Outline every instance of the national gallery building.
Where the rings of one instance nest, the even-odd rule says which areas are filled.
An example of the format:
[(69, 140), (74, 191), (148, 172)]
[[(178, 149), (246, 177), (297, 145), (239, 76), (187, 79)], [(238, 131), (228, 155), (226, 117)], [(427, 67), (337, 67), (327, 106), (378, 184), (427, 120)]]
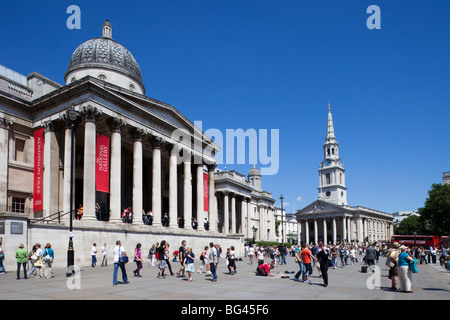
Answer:
[[(57, 251), (67, 249), (69, 214), (82, 209), (83, 215), (80, 220), (72, 220), (76, 250), (89, 252), (92, 244), (108, 242), (111, 249), (118, 238), (132, 250), (138, 241), (150, 245), (164, 239), (172, 243), (175, 250), (184, 237), (194, 249), (202, 248), (211, 241), (225, 246), (234, 245), (238, 252), (247, 239), (270, 240), (275, 239), (274, 204), (271, 194), (261, 189), (261, 176), (256, 168), (252, 169), (248, 178), (237, 173), (217, 170), (215, 155), (221, 148), (174, 107), (146, 96), (140, 68), (134, 57), (124, 46), (112, 39), (112, 27), (108, 20), (102, 25), (102, 36), (88, 40), (77, 47), (70, 59), (65, 76), (65, 85), (61, 85), (37, 73), (25, 76), (0, 65), (0, 234), (4, 247), (14, 251), (19, 243), (27, 241), (28, 247), (36, 242), (54, 244)], [(32, 227), (25, 227), (30, 218)], [(149, 226), (148, 216), (153, 217)]]

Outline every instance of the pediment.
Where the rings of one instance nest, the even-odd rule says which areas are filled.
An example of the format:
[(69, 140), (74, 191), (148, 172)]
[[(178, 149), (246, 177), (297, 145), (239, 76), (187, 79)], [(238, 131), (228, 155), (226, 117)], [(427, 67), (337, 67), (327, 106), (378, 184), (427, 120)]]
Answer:
[(343, 209), (342, 207), (333, 203), (321, 200), (317, 200), (302, 209), (297, 211), (297, 215), (321, 214), (322, 214), (326, 212), (331, 212), (342, 211)]

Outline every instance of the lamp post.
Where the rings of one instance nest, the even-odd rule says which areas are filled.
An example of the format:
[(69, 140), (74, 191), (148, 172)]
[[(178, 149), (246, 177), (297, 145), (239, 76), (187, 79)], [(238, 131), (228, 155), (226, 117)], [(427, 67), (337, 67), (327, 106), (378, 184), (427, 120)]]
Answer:
[(70, 211), (69, 216), (70, 214), (69, 223), (69, 242), (67, 254), (67, 262), (66, 277), (70, 277), (74, 272), (73, 268), (74, 262), (73, 234), (73, 183), (74, 161), (73, 148), (74, 150), (74, 133), (75, 127), (79, 120), (79, 113), (74, 110), (73, 106), (66, 112), (67, 120), (71, 126), (71, 152), (70, 161), (71, 165), (70, 166), (71, 170), (70, 175)]
[(284, 227), (283, 210), (283, 202), (284, 198), (282, 194), (281, 194), (280, 198), (281, 204), (281, 217), (282, 233), (282, 241), (280, 242), (284, 243)]
[(252, 227), (253, 237), (253, 244), (255, 244), (255, 240), (257, 228), (254, 226)]

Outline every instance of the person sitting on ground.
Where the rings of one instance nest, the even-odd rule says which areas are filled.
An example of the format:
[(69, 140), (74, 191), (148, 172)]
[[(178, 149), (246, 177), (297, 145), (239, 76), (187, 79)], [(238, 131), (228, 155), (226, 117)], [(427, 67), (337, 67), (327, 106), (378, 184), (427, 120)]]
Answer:
[(269, 270), (274, 269), (274, 265), (272, 261), (271, 263), (269, 263), (263, 264), (256, 268), (257, 272), (256, 275), (259, 276), (268, 276), (273, 277), (274, 275), (269, 272), (271, 271)]

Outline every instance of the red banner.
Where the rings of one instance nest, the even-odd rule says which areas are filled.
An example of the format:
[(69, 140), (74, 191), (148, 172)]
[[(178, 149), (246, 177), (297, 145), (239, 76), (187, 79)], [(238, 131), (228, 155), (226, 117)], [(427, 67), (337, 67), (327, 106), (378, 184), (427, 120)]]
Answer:
[(209, 191), (208, 184), (208, 175), (209, 174), (205, 173), (203, 175), (203, 189), (204, 207), (204, 211), (209, 211), (209, 198), (208, 189)]
[(109, 193), (109, 153), (110, 149), (109, 144), (110, 138), (106, 136), (100, 135), (102, 134), (97, 134), (96, 153), (96, 190), (99, 191)]
[(33, 192), (33, 211), (43, 211), (43, 188), (42, 190), (43, 182), (43, 167), (44, 145), (44, 128), (40, 128), (34, 132), (34, 169)]

